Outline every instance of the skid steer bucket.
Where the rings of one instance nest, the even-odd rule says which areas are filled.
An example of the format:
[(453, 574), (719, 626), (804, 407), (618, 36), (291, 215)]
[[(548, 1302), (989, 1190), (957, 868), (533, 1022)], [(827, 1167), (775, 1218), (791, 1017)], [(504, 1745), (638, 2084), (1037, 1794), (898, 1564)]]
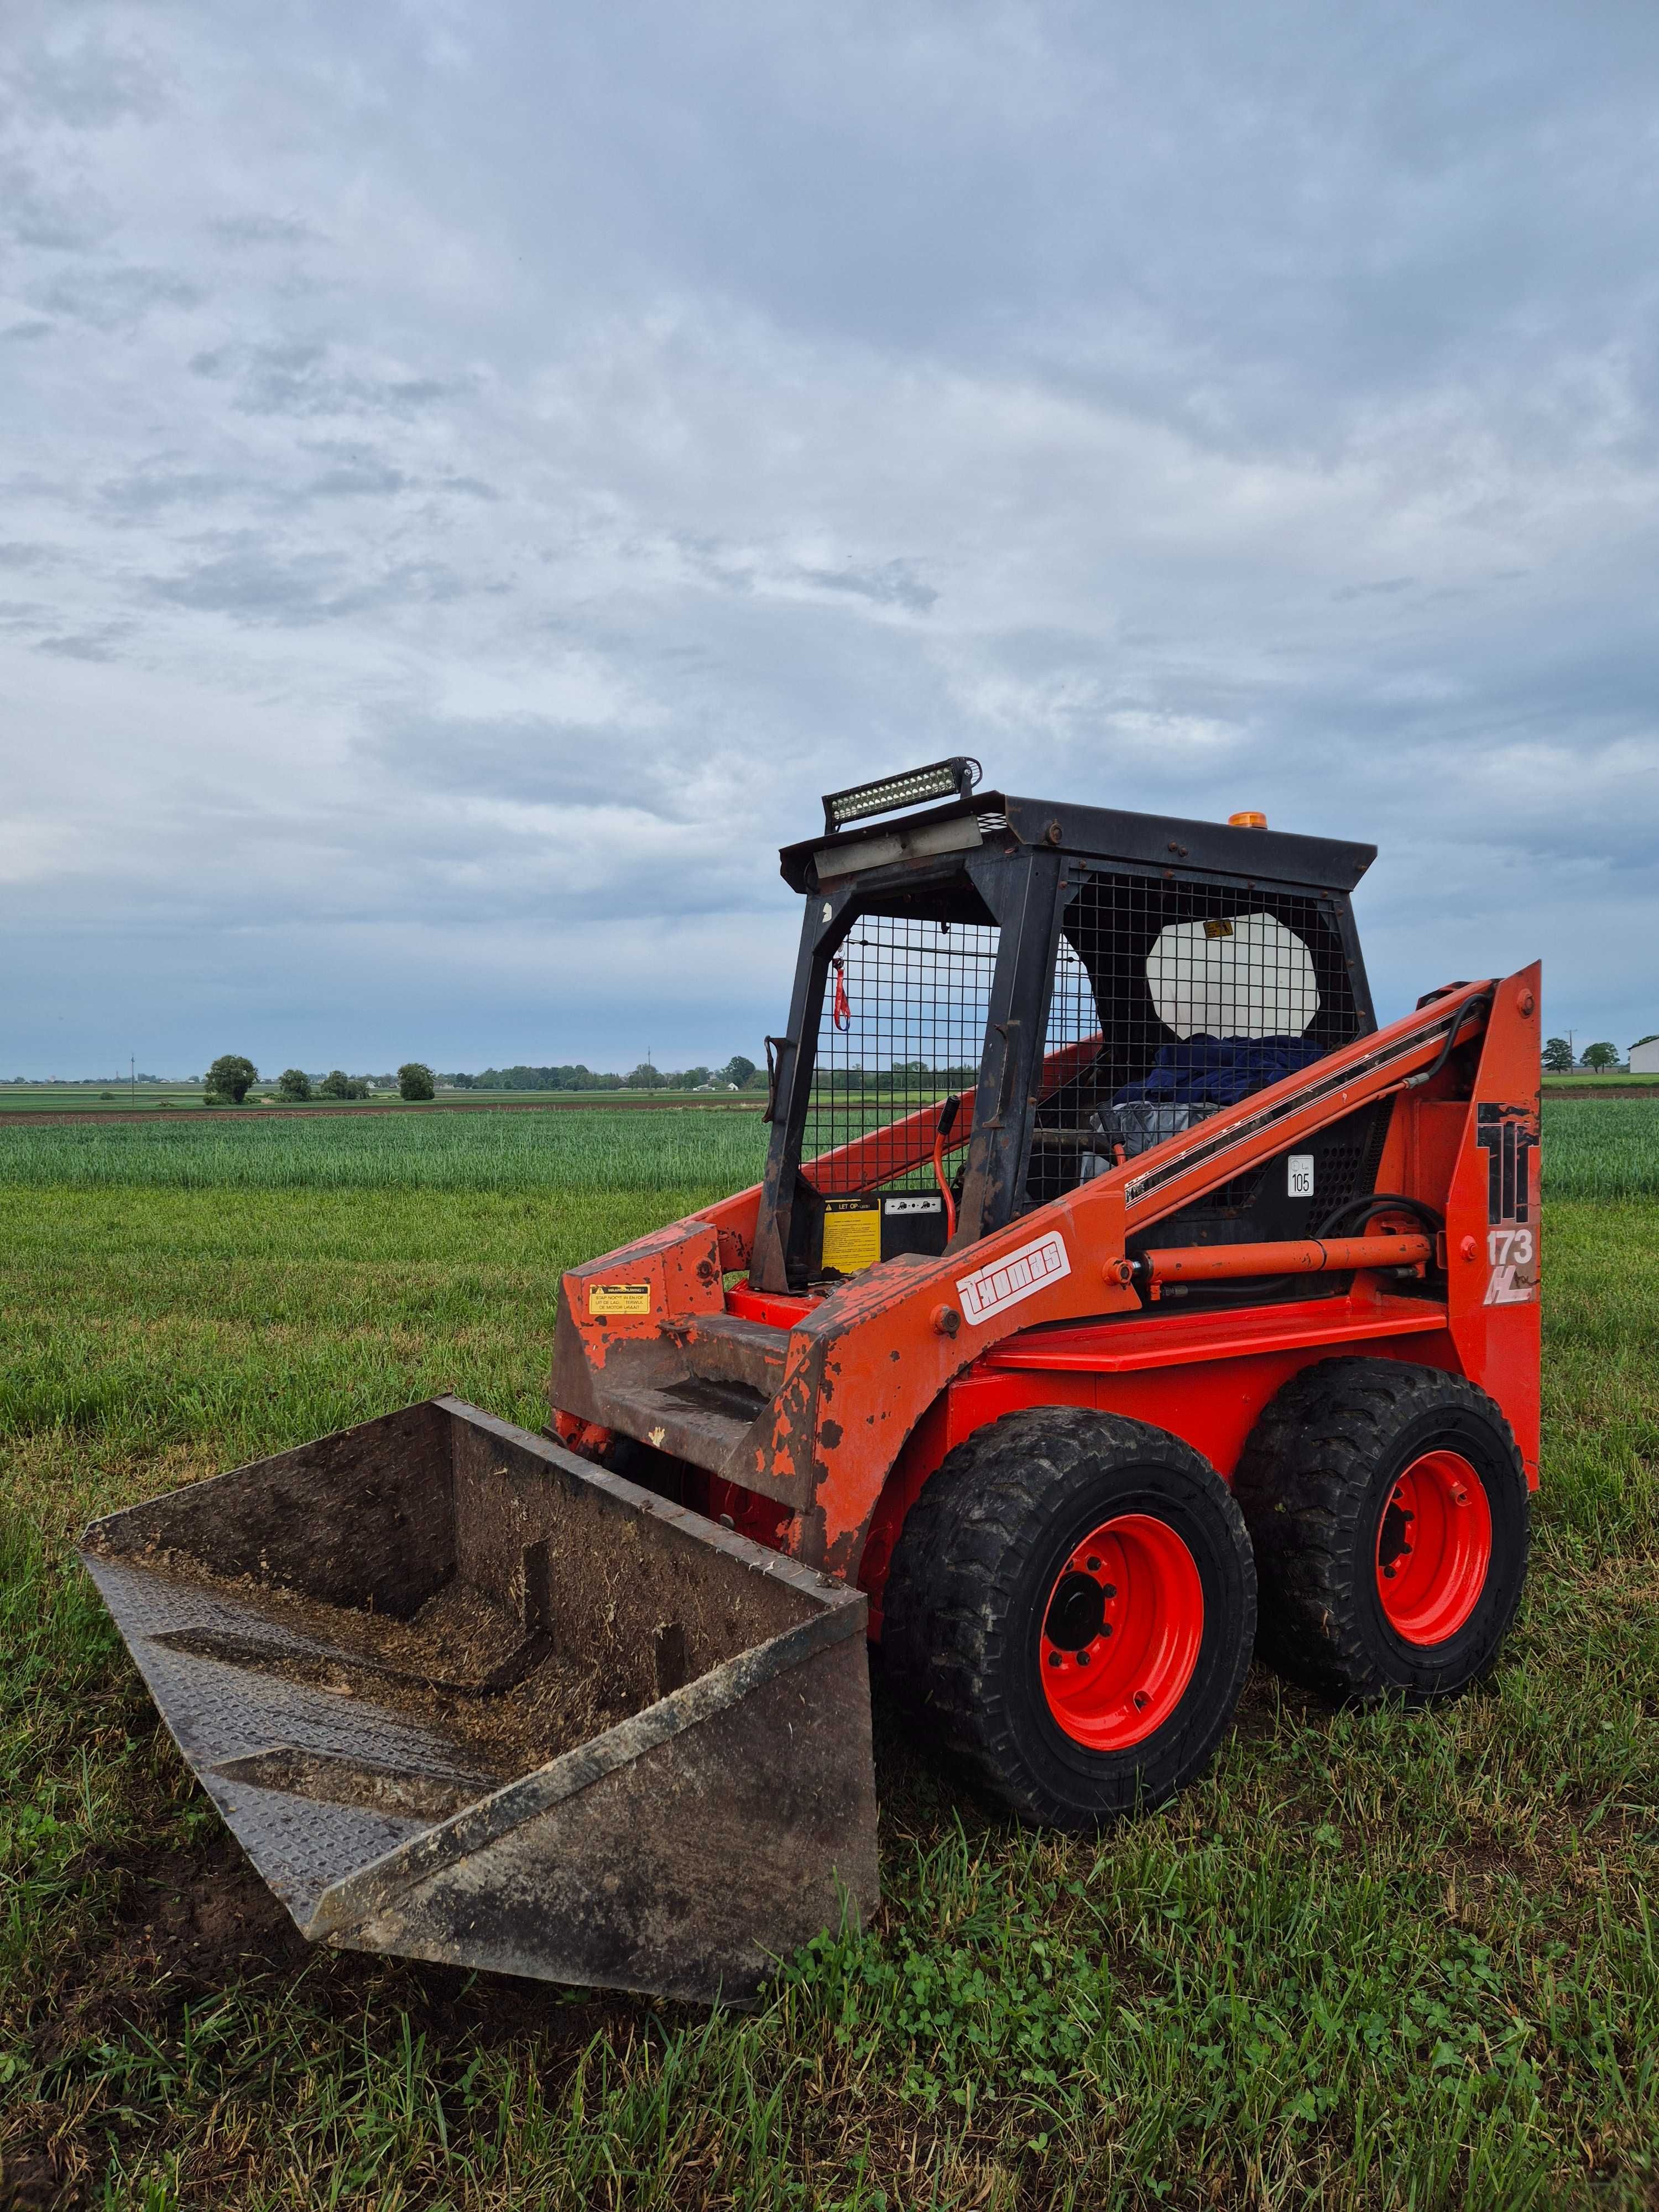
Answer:
[(776, 1958), (878, 1900), (864, 1596), (469, 1406), (444, 1398), (413, 1407), (94, 1522), (81, 1553), (173, 1736), (240, 1843), (307, 1937), (337, 1946), (701, 2001), (748, 2001)]

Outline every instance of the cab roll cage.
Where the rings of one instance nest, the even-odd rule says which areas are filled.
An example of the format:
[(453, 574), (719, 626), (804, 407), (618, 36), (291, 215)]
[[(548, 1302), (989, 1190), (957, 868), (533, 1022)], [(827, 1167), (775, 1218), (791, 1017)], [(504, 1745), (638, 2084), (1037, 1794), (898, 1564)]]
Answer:
[[(770, 1138), (750, 1274), (753, 1288), (781, 1292), (799, 1285), (799, 1207), (812, 1163), (801, 1159), (832, 963), (860, 915), (880, 914), (994, 923), (999, 930), (951, 1250), (1004, 1226), (1022, 1209), (1037, 1107), (1054, 1085), (1048, 1024), (1057, 959), (1078, 894), (1107, 862), (1115, 878), (1136, 879), (1166, 899), (1189, 886), (1195, 902), (1223, 890), (1246, 906), (1253, 894), (1315, 901), (1346, 978), (1350, 1017), (1341, 1042), (1376, 1027), (1349, 895), (1376, 852), (1367, 845), (1109, 810), (1069, 806), (978, 791), (942, 807), (785, 848), (781, 872), (807, 899), (786, 1033), (768, 1038)], [(919, 1158), (932, 1143), (933, 1109), (912, 1116)]]

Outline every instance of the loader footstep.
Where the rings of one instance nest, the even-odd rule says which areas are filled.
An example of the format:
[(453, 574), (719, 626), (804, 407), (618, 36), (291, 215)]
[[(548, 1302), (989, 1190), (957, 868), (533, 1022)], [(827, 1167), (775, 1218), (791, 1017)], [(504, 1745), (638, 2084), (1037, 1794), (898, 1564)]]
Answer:
[(357, 1807), (402, 1817), (441, 1821), (500, 1785), (500, 1778), (462, 1771), (414, 1770), (368, 1761), (353, 1756), (282, 1746), (216, 1763), (208, 1771), (224, 1779), (331, 1803)]
[(482, 1675), (465, 1678), (395, 1665), (359, 1651), (319, 1644), (242, 1635), (210, 1629), (185, 1629), (159, 1633), (154, 1642), (189, 1656), (286, 1675), (349, 1692), (352, 1674), (364, 1674), (388, 1684), (404, 1684), (419, 1690), (457, 1698), (479, 1698), (498, 1694), (520, 1685), (552, 1654), (552, 1639), (543, 1634), (530, 1635)]

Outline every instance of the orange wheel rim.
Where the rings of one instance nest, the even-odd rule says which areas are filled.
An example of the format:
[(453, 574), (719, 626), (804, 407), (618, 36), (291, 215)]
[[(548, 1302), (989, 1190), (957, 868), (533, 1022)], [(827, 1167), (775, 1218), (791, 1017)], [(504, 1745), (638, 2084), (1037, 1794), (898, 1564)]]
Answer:
[(1049, 1712), (1067, 1737), (1092, 1751), (1115, 1752), (1145, 1741), (1169, 1719), (1183, 1697), (1195, 1669), (1203, 1634), (1204, 1600), (1197, 1565), (1184, 1540), (1165, 1522), (1150, 1515), (1126, 1514), (1101, 1523), (1075, 1547), (1050, 1589), (1040, 1633), (1039, 1665)]
[(1490, 1570), (1492, 1545), (1491, 1508), (1483, 1486), (1470, 1462), (1453, 1450), (1436, 1450), (1418, 1457), (1398, 1476), (1382, 1512), (1376, 1545), (1376, 1584), (1383, 1613), (1397, 1635), (1415, 1646), (1431, 1646), (1447, 1641), (1468, 1621), (1480, 1599)]

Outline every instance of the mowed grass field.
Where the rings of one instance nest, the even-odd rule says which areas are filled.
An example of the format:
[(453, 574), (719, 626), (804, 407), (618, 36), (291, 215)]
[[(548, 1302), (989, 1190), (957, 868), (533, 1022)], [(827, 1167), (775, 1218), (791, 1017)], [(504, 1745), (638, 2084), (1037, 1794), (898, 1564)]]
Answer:
[(1339, 1713), (1257, 1671), (1212, 1774), (1176, 1808), (1096, 1840), (1037, 1838), (988, 1815), (876, 1707), (886, 1907), (864, 1936), (827, 1936), (744, 2017), (307, 1949), (241, 1859), (173, 1750), (70, 1552), (89, 1515), (443, 1389), (539, 1426), (558, 1269), (754, 1177), (764, 1133), (752, 1118), (689, 1113), (19, 1128), (0, 1137), (0, 2206), (424, 2208), (587, 2207), (1480, 2206), (1659, 2204), (1659, 1105), (1584, 1100), (1547, 1108), (1546, 1464), (1527, 1607), (1496, 1675), (1449, 1709)]

